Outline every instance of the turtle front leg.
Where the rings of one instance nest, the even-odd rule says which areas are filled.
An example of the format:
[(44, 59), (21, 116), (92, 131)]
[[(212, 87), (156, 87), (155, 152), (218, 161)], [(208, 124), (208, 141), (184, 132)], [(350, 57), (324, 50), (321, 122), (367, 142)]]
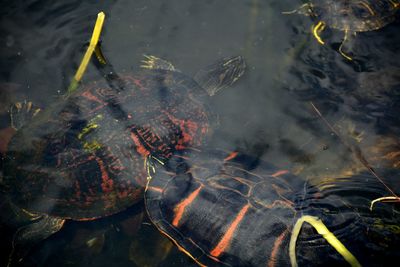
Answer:
[(11, 127), (17, 130), (27, 123), (35, 116), (39, 113), (41, 109), (36, 107), (35, 108), (31, 101), (25, 101), (21, 102), (17, 102), (13, 105), (11, 106), (9, 111), (11, 124)]
[(150, 69), (156, 69), (174, 71), (178, 71), (173, 65), (173, 64), (168, 61), (167, 61), (151, 55), (144, 55), (145, 59), (140, 62), (144, 63), (140, 66), (143, 68)]
[(59, 231), (62, 227), (65, 221), (66, 220), (53, 217), (47, 215), (43, 215), (37, 220), (29, 224), (18, 229), (14, 235), (12, 243), (12, 250), (10, 254), (7, 267), (13, 266), (15, 264), (22, 261), (29, 252), (30, 248), (35, 244), (41, 241), (46, 239), (53, 234)]

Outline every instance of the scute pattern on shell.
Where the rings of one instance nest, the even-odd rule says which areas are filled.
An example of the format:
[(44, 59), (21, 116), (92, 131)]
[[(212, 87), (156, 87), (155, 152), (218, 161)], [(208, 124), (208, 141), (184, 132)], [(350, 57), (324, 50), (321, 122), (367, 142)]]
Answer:
[(125, 86), (123, 90), (117, 91), (113, 89), (103, 80), (91, 83), (79, 89), (67, 98), (59, 100), (34, 118), (32, 122), (20, 129), (9, 144), (4, 177), (4, 182), (13, 203), (28, 210), (76, 220), (86, 220), (116, 213), (143, 199), (144, 188), (147, 176), (145, 165), (145, 159), (149, 154), (162, 160), (167, 159), (172, 155), (173, 151), (201, 144), (209, 131), (209, 121), (210, 117), (208, 107), (196, 98), (206, 93), (192, 79), (180, 73), (160, 70), (152, 70), (122, 77)]
[(188, 254), (202, 266), (269, 266), (274, 263), (278, 266), (286, 266), (283, 259), (287, 259), (287, 248), (290, 230), (296, 216), (296, 199), (302, 197), (304, 181), (285, 170), (280, 170), (265, 162), (260, 161), (251, 156), (238, 153), (229, 154), (218, 151), (197, 152), (193, 151), (179, 155), (175, 154), (168, 162), (164, 170), (160, 167), (149, 182), (145, 195), (146, 208), (150, 218), (160, 231), (166, 234)]

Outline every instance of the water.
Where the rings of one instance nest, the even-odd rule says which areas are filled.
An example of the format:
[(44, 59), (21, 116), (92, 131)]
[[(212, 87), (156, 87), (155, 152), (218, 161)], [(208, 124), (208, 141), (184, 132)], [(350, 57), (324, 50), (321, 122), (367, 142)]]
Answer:
[[(399, 204), (380, 205), (377, 214), (370, 214), (366, 208), (372, 198), (391, 194), (365, 167), (364, 160), (373, 167), (380, 178), (396, 193), (400, 190), (397, 180), (400, 164), (400, 140), (399, 101), (400, 77), (398, 20), (380, 30), (358, 34), (347, 45), (355, 60), (351, 62), (345, 59), (337, 52), (343, 33), (328, 29), (324, 34), (326, 45), (322, 46), (311, 35), (312, 19), (298, 14), (282, 15), (283, 11), (293, 10), (301, 4), (296, 1), (227, 0), (189, 1), (126, 1), (57, 1), (3, 1), (0, 13), (0, 49), (1, 129), (8, 125), (7, 105), (26, 98), (44, 108), (64, 94), (85, 50), (97, 13), (102, 10), (107, 14), (102, 37), (103, 52), (119, 74), (138, 70), (144, 54), (157, 56), (171, 61), (177, 68), (190, 75), (219, 58), (236, 55), (244, 55), (248, 67), (243, 78), (231, 88), (221, 91), (213, 97), (210, 104), (218, 115), (220, 123), (208, 145), (228, 150), (238, 150), (254, 155), (279, 167), (288, 169), (321, 188), (338, 178), (362, 173), (366, 178), (360, 180), (349, 178), (326, 190), (321, 207), (347, 210), (329, 198), (343, 195), (352, 212), (359, 211), (369, 231), (367, 249), (356, 251), (364, 264), (374, 266), (388, 265), (381, 261), (386, 258), (399, 259)], [(164, 239), (146, 220), (140, 207), (134, 207), (121, 214), (92, 222), (68, 222), (61, 231), (34, 248), (22, 265), (27, 266), (136, 266), (196, 266), (191, 260)], [(2, 226), (2, 266), (6, 263), (11, 242), (13, 225), (5, 214)], [(335, 230), (346, 240), (360, 229), (328, 214), (326, 220), (331, 220)], [(95, 67), (90, 64), (82, 82), (101, 78)], [(333, 133), (311, 104), (315, 106), (340, 137)], [(318, 246), (318, 242), (308, 242), (306, 246)]]

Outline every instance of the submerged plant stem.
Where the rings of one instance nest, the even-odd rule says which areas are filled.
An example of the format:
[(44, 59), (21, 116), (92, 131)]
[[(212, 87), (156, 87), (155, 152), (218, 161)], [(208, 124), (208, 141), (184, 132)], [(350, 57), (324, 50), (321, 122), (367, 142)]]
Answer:
[(363, 155), (362, 154), (361, 150), (357, 146), (348, 144), (347, 142), (343, 140), (339, 134), (333, 127), (323, 116), (316, 106), (311, 102), (310, 103), (311, 105), (314, 110), (321, 119), (326, 125), (336, 136), (341, 142), (343, 144), (357, 157), (365, 168), (367, 168), (370, 173), (392, 194), (394, 198), (400, 200), (400, 199), (390, 187), (388, 187), (381, 177), (380, 177), (370, 165)]
[(86, 70), (87, 66), (92, 55), (97, 46), (105, 19), (105, 15), (104, 12), (99, 12), (101, 13), (98, 13), (96, 22), (93, 31), (89, 46), (88, 47), (84, 56), (74, 77), (72, 80), (67, 92), (69, 94), (76, 90), (81, 79)]
[(296, 252), (295, 253), (296, 242), (301, 229), (304, 222), (311, 224), (323, 238), (325, 238), (328, 242), (338, 253), (342, 255), (345, 260), (353, 267), (360, 267), (361, 265), (351, 252), (341, 243), (333, 233), (329, 231), (329, 230), (325, 225), (319, 218), (313, 216), (305, 215), (298, 219), (292, 231), (289, 247), (289, 251), (290, 259), (292, 267), (297, 267)]

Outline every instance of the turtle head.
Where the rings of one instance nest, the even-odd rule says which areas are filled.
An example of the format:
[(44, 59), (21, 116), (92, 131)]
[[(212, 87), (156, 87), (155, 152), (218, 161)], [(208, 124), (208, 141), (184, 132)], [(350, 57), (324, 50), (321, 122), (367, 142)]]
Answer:
[(238, 80), (244, 73), (246, 66), (243, 56), (234, 56), (236, 57), (225, 58), (221, 59), (210, 65), (198, 71), (194, 78), (198, 84), (204, 88), (208, 93), (211, 96), (218, 92), (220, 90), (226, 87), (230, 86)]

